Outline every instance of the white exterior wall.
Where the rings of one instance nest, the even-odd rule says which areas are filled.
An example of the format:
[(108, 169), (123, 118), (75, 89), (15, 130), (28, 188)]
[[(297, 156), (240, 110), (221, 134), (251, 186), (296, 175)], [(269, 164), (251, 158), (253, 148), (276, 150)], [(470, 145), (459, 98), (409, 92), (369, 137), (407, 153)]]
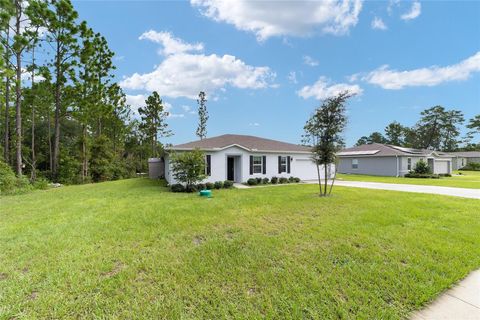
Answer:
[[(281, 153), (251, 152), (235, 146), (225, 149), (211, 152), (205, 150), (205, 154), (211, 156), (211, 175), (206, 178), (203, 182), (211, 182), (227, 180), (227, 157), (231, 156), (235, 157), (235, 178), (236, 182), (246, 182), (249, 178), (266, 177), (270, 179), (274, 176), (279, 177), (297, 177), (303, 180), (308, 180), (317, 179), (317, 170), (316, 166), (310, 159), (310, 154), (288, 153)], [(250, 175), (250, 155), (255, 156), (266, 156), (266, 174), (254, 174)], [(278, 156), (291, 156), (290, 169), (290, 173), (278, 173)], [(169, 158), (167, 155), (165, 158), (165, 177), (168, 183), (173, 184), (176, 182), (172, 175)], [(333, 176), (335, 170), (329, 170), (330, 176)], [(321, 177), (324, 177), (324, 171), (322, 166), (321, 171)]]

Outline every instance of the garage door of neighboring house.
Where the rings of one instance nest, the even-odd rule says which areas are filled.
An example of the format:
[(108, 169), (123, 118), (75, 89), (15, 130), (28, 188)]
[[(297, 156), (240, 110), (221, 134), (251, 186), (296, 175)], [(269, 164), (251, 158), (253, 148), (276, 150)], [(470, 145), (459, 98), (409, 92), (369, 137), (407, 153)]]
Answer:
[(443, 174), (450, 173), (449, 171), (450, 161), (435, 161), (434, 166), (434, 173), (439, 174)]

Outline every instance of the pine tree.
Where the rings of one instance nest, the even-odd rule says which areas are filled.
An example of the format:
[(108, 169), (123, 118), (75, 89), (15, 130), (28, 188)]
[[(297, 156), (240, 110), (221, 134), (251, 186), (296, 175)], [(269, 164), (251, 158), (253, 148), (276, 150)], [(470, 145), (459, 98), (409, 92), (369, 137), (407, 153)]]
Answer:
[(196, 131), (196, 135), (202, 140), (206, 138), (207, 132), (207, 122), (209, 118), (209, 117), (206, 105), (207, 99), (206, 101), (206, 96), (205, 92), (201, 91), (198, 96), (199, 98), (197, 99), (199, 120), (198, 127)]

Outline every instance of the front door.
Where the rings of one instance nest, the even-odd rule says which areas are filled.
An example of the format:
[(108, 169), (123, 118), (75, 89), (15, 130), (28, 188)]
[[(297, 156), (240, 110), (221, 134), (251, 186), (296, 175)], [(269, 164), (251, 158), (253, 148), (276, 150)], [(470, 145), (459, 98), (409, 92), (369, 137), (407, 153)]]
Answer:
[(232, 157), (228, 157), (227, 160), (227, 180), (234, 181), (234, 158)]

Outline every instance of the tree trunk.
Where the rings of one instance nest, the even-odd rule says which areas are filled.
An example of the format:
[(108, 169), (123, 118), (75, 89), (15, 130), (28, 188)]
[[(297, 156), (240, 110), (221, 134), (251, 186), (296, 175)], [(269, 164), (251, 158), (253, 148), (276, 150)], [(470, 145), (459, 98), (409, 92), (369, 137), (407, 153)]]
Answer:
[[(6, 163), (10, 165), (10, 146), (9, 141), (10, 135), (9, 131), (10, 127), (9, 107), (10, 103), (10, 79), (7, 73), (5, 79), (5, 121), (4, 144), (4, 158)], [(8, 66), (10, 59), (8, 52), (9, 48), (5, 48), (5, 63), (7, 64), (6, 69)], [(8, 43), (9, 41), (9, 29), (7, 26), (6, 37), (5, 41)]]
[(50, 110), (47, 110), (47, 115), (48, 133), (48, 139), (49, 157), (49, 169), (51, 173), (53, 169), (53, 160), (52, 153), (51, 128), (51, 123)]
[(87, 174), (87, 165), (86, 138), (87, 131), (86, 130), (86, 125), (83, 125), (82, 134), (82, 182), (86, 182), (85, 181)]
[[(21, 104), (21, 80), (22, 70), (21, 53), (21, 49), (17, 48), (15, 53), (16, 59), (16, 173), (19, 178), (22, 174), (22, 127)], [(20, 13), (17, 14), (16, 25), (16, 34), (19, 35), (20, 33), (20, 25), (21, 10), (17, 9)]]
[(324, 185), (324, 196), (328, 195), (327, 194), (328, 178), (328, 169), (327, 164), (324, 164), (324, 174), (325, 174), (324, 178), (325, 182)]
[(334, 176), (332, 180), (331, 186), (330, 187), (329, 194), (331, 194), (333, 187), (336, 177), (337, 171), (337, 163), (335, 163), (335, 167)]
[(320, 168), (318, 164), (318, 163), (316, 164), (317, 170), (318, 179), (319, 185), (319, 191), (320, 191), (319, 195), (322, 196), (322, 185), (321, 181)]
[[(35, 92), (33, 92), (32, 99), (32, 115), (31, 142), (31, 155), (32, 159), (31, 166), (31, 175), (30, 179), (33, 183), (36, 179), (36, 163), (35, 142)], [(32, 52), (32, 62), (33, 66), (32, 77), (32, 90), (34, 90), (35, 80), (35, 52), (33, 47)]]
[(55, 106), (54, 129), (54, 135), (52, 172), (53, 181), (57, 182), (58, 178), (58, 172), (60, 152), (60, 119), (61, 97), (61, 80), (60, 61), (61, 63), (60, 50), (60, 49), (57, 43), (56, 62), (56, 73), (55, 96)]

